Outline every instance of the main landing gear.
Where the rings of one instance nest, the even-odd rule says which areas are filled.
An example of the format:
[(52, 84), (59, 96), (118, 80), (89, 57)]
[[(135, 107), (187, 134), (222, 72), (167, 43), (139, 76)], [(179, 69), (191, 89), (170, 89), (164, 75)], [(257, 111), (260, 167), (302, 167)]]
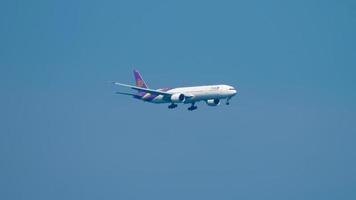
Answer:
[(173, 109), (177, 107), (178, 105), (173, 103), (168, 106), (169, 109)]
[(199, 107), (195, 106), (195, 103), (191, 103), (193, 104), (187, 109), (190, 111), (191, 111), (195, 110)]

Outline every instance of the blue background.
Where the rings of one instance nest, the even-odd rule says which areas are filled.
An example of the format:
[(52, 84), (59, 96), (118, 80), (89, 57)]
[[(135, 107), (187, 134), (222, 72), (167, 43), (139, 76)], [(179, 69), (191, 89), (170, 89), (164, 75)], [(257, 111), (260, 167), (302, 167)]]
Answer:
[[(0, 160), (0, 199), (216, 199), (356, 199), (356, 120), (356, 38), (356, 1), (322, 1), (312, 0), (290, 1), (275, 0), (269, 1), (116, 1), (59, 1), (37, 0), (33, 1), (3, 0), (0, 4)], [(239, 92), (230, 106), (210, 107), (201, 102), (197, 111), (187, 112), (188, 105), (181, 105), (175, 110), (168, 110), (166, 105), (155, 105), (112, 94), (116, 91), (126, 89), (111, 86), (111, 80), (134, 84), (131, 63), (140, 70), (149, 86), (153, 88), (225, 83), (237, 87)]]

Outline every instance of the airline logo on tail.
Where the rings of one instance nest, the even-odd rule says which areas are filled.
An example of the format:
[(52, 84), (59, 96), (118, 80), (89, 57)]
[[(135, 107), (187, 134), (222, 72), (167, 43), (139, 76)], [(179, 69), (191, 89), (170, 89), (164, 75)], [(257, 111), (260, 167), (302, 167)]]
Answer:
[(148, 88), (148, 86), (147, 86), (139, 72), (136, 70), (134, 70), (134, 74), (136, 82), (136, 86), (142, 88)]

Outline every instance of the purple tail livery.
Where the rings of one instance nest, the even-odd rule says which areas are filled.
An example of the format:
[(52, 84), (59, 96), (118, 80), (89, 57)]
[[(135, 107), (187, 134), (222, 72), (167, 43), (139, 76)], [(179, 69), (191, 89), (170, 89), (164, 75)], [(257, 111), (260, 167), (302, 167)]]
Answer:
[(139, 71), (135, 70), (134, 71), (134, 75), (136, 83), (136, 86), (142, 88), (148, 88), (148, 87), (140, 74)]

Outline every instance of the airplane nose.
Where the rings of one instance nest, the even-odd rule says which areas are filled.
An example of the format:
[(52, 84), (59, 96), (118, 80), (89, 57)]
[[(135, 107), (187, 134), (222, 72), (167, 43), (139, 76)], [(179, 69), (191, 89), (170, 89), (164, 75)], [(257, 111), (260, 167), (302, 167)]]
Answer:
[(230, 94), (233, 96), (237, 94), (237, 90), (235, 89), (230, 89)]

